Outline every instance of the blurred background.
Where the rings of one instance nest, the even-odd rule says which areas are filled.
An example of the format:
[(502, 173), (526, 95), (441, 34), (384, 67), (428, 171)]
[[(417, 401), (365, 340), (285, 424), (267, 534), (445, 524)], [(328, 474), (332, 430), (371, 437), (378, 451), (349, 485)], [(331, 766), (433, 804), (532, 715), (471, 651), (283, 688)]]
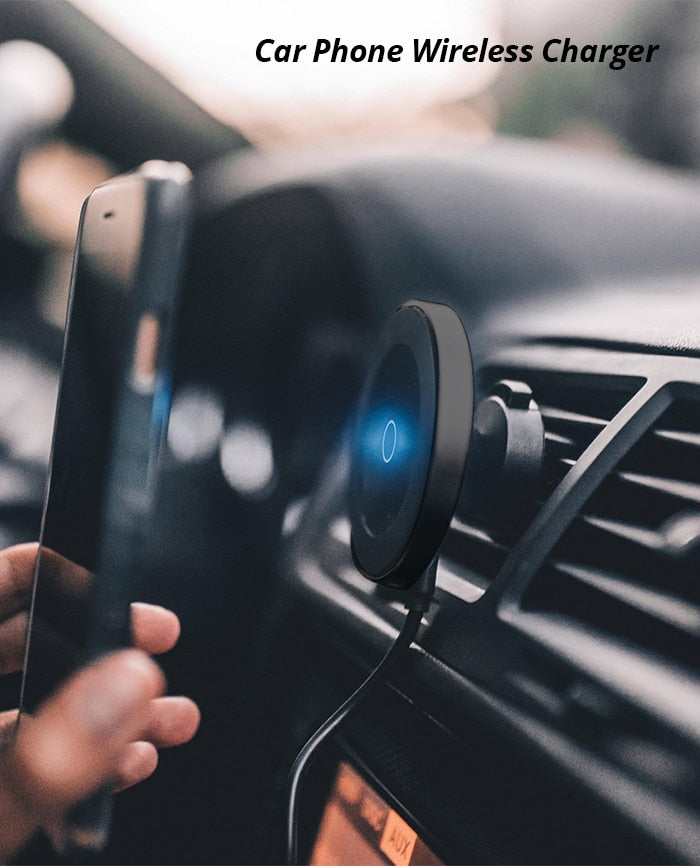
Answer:
[[(332, 4), (311, 0), (292, 5), (268, 0), (245, 8), (214, 0), (195, 5), (187, 0), (114, 3), (109, 0), (77, 0), (79, 6), (218, 118), (241, 129), (255, 143), (269, 145), (286, 139), (312, 139), (336, 135), (395, 136), (398, 130), (469, 130), (477, 133), (502, 132), (522, 135), (615, 144), (646, 152), (638, 137), (646, 137), (631, 117), (619, 116), (624, 104), (641, 98), (652, 111), (653, 88), (674, 85), (674, 90), (692, 90), (692, 61), (685, 55), (693, 46), (683, 44), (697, 18), (692, 3), (639, 0), (589, 0), (569, 2), (542, 0), (534, 4), (514, 0), (461, 2), (440, 0), (431, 3), (359, 0), (352, 4)], [(480, 42), (485, 35), (493, 42), (542, 45), (549, 38), (569, 35), (577, 42), (662, 42), (658, 59), (640, 74), (640, 65), (612, 74), (606, 65), (578, 63), (572, 65), (546, 64), (536, 49), (531, 63), (414, 63), (409, 54), (413, 38), (449, 38), (452, 43)], [(313, 45), (316, 39), (337, 37), (349, 45), (361, 43), (403, 44), (405, 49), (401, 63), (310, 63), (308, 56), (297, 63), (259, 63), (254, 48), (262, 38), (274, 38), (276, 42)], [(663, 153), (648, 153), (663, 160)]]
[[(700, 158), (700, 114), (697, 97), (700, 61), (692, 35), (698, 31), (700, 13), (695, 3), (684, 0), (591, 0), (519, 2), (437, 0), (431, 3), (359, 0), (352, 4), (262, 2), (245, 6), (220, 0), (145, 0), (75, 0), (77, 7), (218, 120), (239, 130), (254, 146), (270, 150), (296, 145), (342, 145), (413, 138), (484, 137), (497, 134), (553, 139), (580, 149), (627, 153), (678, 166), (696, 167)], [(63, 320), (72, 245), (82, 200), (96, 184), (125, 166), (70, 140), (85, 118), (78, 107), (65, 126), (22, 151), (17, 162), (11, 208), (5, 207), (5, 227), (16, 239), (41, 246), (48, 255), (32, 288), (41, 315), (59, 327)], [(407, 46), (401, 63), (259, 63), (254, 49), (261, 38), (274, 38), (277, 43), (313, 44), (316, 38), (339, 36), (348, 44), (377, 42)], [(536, 45), (531, 63), (414, 63), (409, 56), (412, 39), (443, 36), (454, 42), (479, 42), (485, 36), (494, 42)], [(569, 35), (576, 42), (660, 43), (662, 47), (651, 64), (630, 64), (618, 72), (598, 63), (543, 63), (539, 49), (549, 37)], [(100, 109), (118, 117), (123, 108), (104, 93)], [(17, 279), (27, 291), (26, 275), (20, 270)], [(17, 17), (0, 9), (0, 39), (3, 17)]]
[[(145, 0), (75, 0), (77, 7), (218, 120), (239, 130), (253, 145), (267, 150), (295, 145), (342, 145), (413, 138), (484, 137), (498, 134), (553, 139), (580, 149), (627, 153), (678, 166), (695, 167), (700, 159), (700, 114), (697, 97), (700, 62), (692, 34), (698, 32), (698, 4), (681, 0), (602, 0), (519, 2), (437, 0), (430, 4), (392, 0), (379, 4), (364, 0), (346, 6), (308, 0), (303, 3), (264, 2), (243, 6), (219, 0)], [(70, 257), (81, 202), (96, 183), (126, 167), (71, 141), (71, 115), (66, 126), (21, 152), (16, 168), (13, 208), (5, 207), (5, 225), (14, 237), (52, 251), (32, 289), (42, 316), (60, 326), (64, 315)], [(401, 63), (259, 63), (254, 49), (261, 38), (274, 38), (277, 43), (313, 44), (316, 38), (339, 36), (349, 45), (374, 42), (407, 46)], [(443, 36), (454, 42), (479, 42), (485, 36), (494, 42), (536, 45), (531, 63), (416, 63), (409, 58), (412, 39)], [(630, 64), (618, 72), (601, 63), (543, 63), (539, 49), (548, 38), (569, 35), (576, 42), (661, 43), (661, 49), (651, 64)], [(110, 93), (103, 93), (101, 109), (117, 118), (123, 107), (110, 103)]]
[[(52, 0), (28, 3), (0, 0), (0, 547), (37, 538), (45, 484), (74, 242), (82, 201), (96, 184), (149, 158), (184, 159), (200, 177), (214, 161), (256, 149), (272, 155), (303, 151), (312, 162), (326, 150), (452, 141), (464, 149), (497, 135), (550, 140), (581, 154), (602, 153), (609, 159), (635, 157), (695, 173), (700, 163), (700, 6), (690, 0), (538, 0), (431, 0), (378, 0), (233, 3), (223, 0)], [(150, 587), (155, 598), (165, 585), (191, 636), (170, 666), (171, 681), (187, 689), (214, 652), (226, 652), (221, 667), (209, 672), (211, 698), (236, 680), (237, 646), (229, 644), (230, 610), (241, 603), (230, 580), (232, 561), (240, 571), (263, 572), (271, 554), (266, 525), (277, 531), (286, 492), (280, 488), (281, 460), (269, 429), (248, 406), (258, 370), (246, 369), (246, 392), (239, 369), (227, 370), (227, 406), (209, 371), (217, 365), (212, 352), (176, 390), (169, 442), (170, 481), (183, 500), (203, 503), (193, 534), (176, 537), (161, 527), (168, 544), (167, 560)], [(301, 44), (337, 36), (347, 43), (402, 43), (408, 56), (413, 38), (449, 38), (453, 43), (494, 42), (536, 45), (531, 63), (415, 64), (407, 56), (398, 64), (259, 63), (254, 48), (262, 38)], [(568, 36), (578, 43), (660, 43), (655, 61), (614, 71), (601, 63), (543, 63), (538, 48), (549, 38)], [(212, 817), (212, 859), (225, 850), (230, 818), (223, 805)], [(180, 849), (156, 851), (164, 862), (192, 862), (206, 848), (179, 838)], [(213, 712), (206, 717), (203, 742), (221, 743), (227, 737), (226, 719)], [(329, 332), (308, 350), (310, 356), (353, 338)], [(269, 306), (274, 304), (275, 268), (294, 257), (284, 248), (270, 265)], [(231, 532), (232, 520), (256, 520), (256, 538)], [(2, 685), (2, 709), (16, 704), (17, 678)], [(40, 41), (59, 57), (14, 44), (17, 39)], [(221, 788), (226, 786), (228, 767), (214, 768)], [(223, 243), (213, 220), (210, 246)], [(328, 287), (308, 285), (306, 293), (320, 296)], [(206, 581), (207, 596), (193, 588), (194, 580)], [(197, 307), (196, 284), (185, 309)], [(207, 550), (206, 575), (201, 573), (202, 550)]]

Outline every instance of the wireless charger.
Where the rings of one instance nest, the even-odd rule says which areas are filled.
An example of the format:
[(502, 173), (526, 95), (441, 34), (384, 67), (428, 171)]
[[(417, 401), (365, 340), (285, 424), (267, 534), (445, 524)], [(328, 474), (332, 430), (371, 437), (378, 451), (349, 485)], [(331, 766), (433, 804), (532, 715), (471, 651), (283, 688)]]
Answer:
[(298, 815), (299, 793), (304, 775), (317, 750), (377, 686), (382, 683), (415, 638), (435, 588), (437, 552), (451, 520), (463, 479), (472, 426), (473, 404), (473, 374), (470, 347), (460, 319), (449, 306), (411, 300), (400, 307), (391, 318), (362, 395), (355, 434), (350, 483), (350, 507), (353, 559), (362, 573), (373, 581), (402, 590), (417, 584), (406, 596), (407, 615), (401, 630), (378, 665), (340, 707), (314, 733), (299, 752), (290, 772), (287, 812), (287, 861), (294, 865), (298, 859)]
[(350, 484), (350, 509), (353, 559), (359, 570), (371, 580), (396, 588), (407, 588), (418, 580), (435, 556), (451, 520), (463, 480), (471, 432), (474, 397), (472, 360), (468, 340), (459, 316), (447, 305), (414, 300), (404, 303), (391, 318), (363, 390), (355, 435)]

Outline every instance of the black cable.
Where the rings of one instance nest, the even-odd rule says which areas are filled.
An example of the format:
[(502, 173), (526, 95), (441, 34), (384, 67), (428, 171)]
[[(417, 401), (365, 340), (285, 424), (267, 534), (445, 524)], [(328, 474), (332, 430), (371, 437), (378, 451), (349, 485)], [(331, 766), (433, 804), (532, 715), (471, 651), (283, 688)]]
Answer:
[(290, 774), (287, 819), (287, 855), (289, 864), (298, 864), (298, 796), (304, 774), (317, 749), (364, 699), (371, 689), (382, 681), (401, 654), (410, 644), (416, 636), (422, 617), (422, 611), (409, 611), (400, 633), (380, 663), (356, 690), (315, 732), (300, 751), (292, 767)]
[(317, 730), (309, 739), (299, 752), (290, 771), (287, 810), (287, 858), (290, 866), (295, 866), (298, 861), (298, 823), (299, 793), (305, 772), (320, 746), (359, 705), (373, 689), (383, 681), (402, 654), (411, 644), (416, 636), (424, 613), (428, 608), (434, 591), (437, 559), (431, 564), (413, 590), (410, 601), (406, 604), (408, 612), (403, 625), (397, 637), (381, 661), (354, 692)]

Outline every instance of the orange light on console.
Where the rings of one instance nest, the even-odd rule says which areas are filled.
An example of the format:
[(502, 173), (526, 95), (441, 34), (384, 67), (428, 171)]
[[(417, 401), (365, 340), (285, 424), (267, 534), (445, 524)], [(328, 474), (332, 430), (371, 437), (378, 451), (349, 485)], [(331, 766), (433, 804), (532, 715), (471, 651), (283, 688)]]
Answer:
[(365, 866), (442, 866), (442, 862), (422, 840), (414, 829), (346, 762), (341, 762), (326, 804), (311, 856), (310, 866), (356, 866), (359, 862)]

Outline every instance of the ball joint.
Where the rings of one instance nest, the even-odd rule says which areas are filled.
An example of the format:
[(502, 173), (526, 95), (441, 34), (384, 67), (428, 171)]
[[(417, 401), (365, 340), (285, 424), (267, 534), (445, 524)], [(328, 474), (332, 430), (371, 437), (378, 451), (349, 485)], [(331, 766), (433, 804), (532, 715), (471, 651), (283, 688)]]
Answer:
[(470, 450), (459, 510), (485, 521), (501, 524), (517, 521), (525, 506), (535, 495), (541, 479), (544, 454), (544, 427), (541, 413), (529, 386), (524, 382), (512, 380), (501, 380), (494, 385), (489, 395), (479, 403), (475, 413)]

